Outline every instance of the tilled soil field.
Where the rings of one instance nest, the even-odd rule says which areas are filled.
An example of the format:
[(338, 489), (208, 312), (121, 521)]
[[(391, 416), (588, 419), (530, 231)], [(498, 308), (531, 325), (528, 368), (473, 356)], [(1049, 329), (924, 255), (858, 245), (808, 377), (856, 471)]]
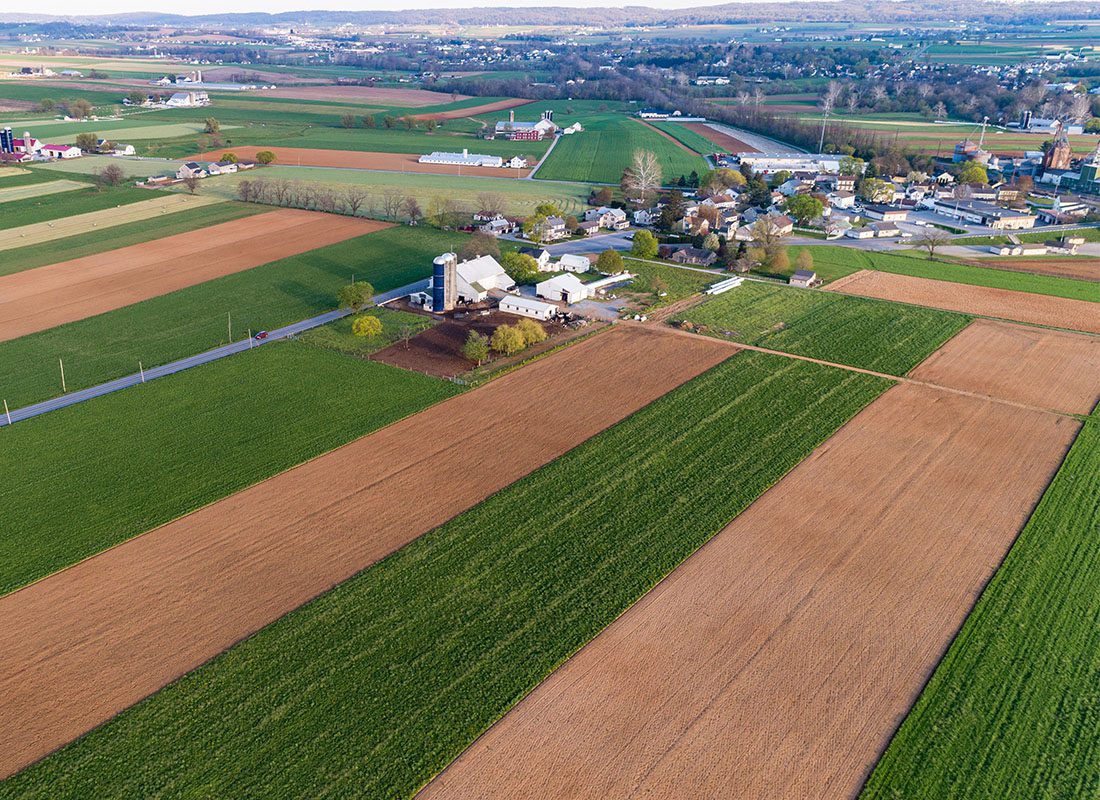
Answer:
[(12, 339), (160, 295), (388, 227), (387, 223), (298, 210), (283, 209), (102, 253), (0, 277), (0, 341)]
[(1069, 413), (1089, 414), (1100, 399), (1100, 337), (980, 319), (972, 323), (909, 373), (911, 378), (927, 382)]
[(1070, 418), (907, 384), (896, 386), (870, 405), (505, 716), (420, 794), (421, 798), (495, 798), (522, 799), (742, 797), (763, 800), (853, 797), (1056, 470), (1080, 423)]
[(1052, 327), (1100, 333), (1100, 303), (1002, 289), (977, 286), (870, 270), (862, 270), (825, 286), (825, 290), (919, 305)]
[(747, 152), (758, 152), (757, 149), (734, 137), (718, 130), (705, 123), (681, 123), (683, 127), (694, 132), (715, 143), (719, 150), (730, 153)]
[[(241, 146), (193, 155), (192, 160), (205, 161), (217, 160), (229, 149), (243, 160), (254, 160), (257, 152), (266, 150), (275, 153), (277, 164), (285, 166), (308, 166), (456, 175), (472, 175), (502, 178), (521, 178), (529, 175), (530, 169), (513, 169), (497, 167), (473, 167), (442, 164), (419, 163), (417, 154), (410, 154), (281, 147)], [(440, 149), (446, 151), (459, 151), (460, 147), (448, 148), (446, 140), (441, 140)], [(538, 161), (529, 159), (532, 164)]]
[(976, 266), (1022, 272), (1100, 282), (1100, 258), (1092, 259), (1017, 259), (1003, 260), (997, 257), (979, 258), (964, 259), (963, 263)]
[(433, 407), (1, 598), (0, 616), (0, 776), (7, 776), (91, 729), (245, 637), (730, 356), (729, 345), (624, 326), (606, 332)]

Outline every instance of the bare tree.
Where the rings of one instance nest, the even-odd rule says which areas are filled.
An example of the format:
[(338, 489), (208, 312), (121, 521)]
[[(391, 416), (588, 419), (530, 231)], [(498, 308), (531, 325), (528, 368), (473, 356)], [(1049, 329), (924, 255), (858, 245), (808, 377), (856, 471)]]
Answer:
[(272, 194), (276, 204), (281, 206), (285, 204), (288, 198), (289, 188), (288, 182), (284, 180), (277, 180), (272, 182), (271, 187)]
[(199, 185), (199, 178), (194, 175), (188, 175), (182, 179), (182, 182), (188, 190), (190, 194), (194, 195), (196, 192)]
[(502, 194), (495, 192), (480, 192), (476, 198), (476, 203), (479, 211), (491, 214), (502, 214), (505, 207), (505, 199)]
[(1073, 95), (1069, 105), (1068, 116), (1071, 121), (1078, 123), (1084, 123), (1090, 113), (1090, 109), (1091, 103), (1088, 95), (1078, 93)]
[(244, 202), (250, 202), (253, 198), (253, 182), (248, 180), (241, 180), (237, 186), (237, 193), (240, 200)]
[(367, 198), (367, 193), (361, 187), (349, 186), (345, 191), (344, 200), (348, 213), (352, 216), (357, 216), (360, 209)]
[(423, 213), (420, 207), (419, 203), (415, 197), (409, 196), (405, 198), (403, 205), (403, 211), (411, 224), (418, 224), (423, 217)]
[(636, 201), (641, 206), (648, 205), (661, 185), (662, 177), (660, 163), (654, 153), (644, 150), (634, 150), (631, 166), (624, 174), (623, 183), (632, 200)]
[(840, 83), (836, 81), (829, 81), (820, 102), (823, 113), (826, 116), (832, 112), (840, 95), (842, 87)]
[(951, 236), (945, 231), (938, 228), (925, 228), (918, 235), (913, 238), (912, 243), (918, 247), (926, 251), (930, 260), (934, 259), (936, 250), (941, 247), (945, 246), (950, 242)]
[(406, 199), (400, 188), (394, 187), (388, 187), (383, 191), (381, 199), (383, 214), (386, 218), (394, 220), (397, 219), (406, 203)]

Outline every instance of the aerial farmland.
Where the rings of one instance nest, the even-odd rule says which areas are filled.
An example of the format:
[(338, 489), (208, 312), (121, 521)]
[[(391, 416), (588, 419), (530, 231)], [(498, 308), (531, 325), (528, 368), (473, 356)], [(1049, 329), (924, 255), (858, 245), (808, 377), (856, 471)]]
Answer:
[(94, 13), (6, 15), (0, 22), (0, 474), (0, 798), (315, 797), (545, 800), (1091, 798), (1100, 794), (1100, 721), (1094, 711), (1100, 508), (1100, 3), (1022, 10), (983, 0), (969, 8), (769, 3), (681, 9), (607, 6), (578, 26), (576, 10), (527, 4), (409, 11), (125, 10), (111, 1)]

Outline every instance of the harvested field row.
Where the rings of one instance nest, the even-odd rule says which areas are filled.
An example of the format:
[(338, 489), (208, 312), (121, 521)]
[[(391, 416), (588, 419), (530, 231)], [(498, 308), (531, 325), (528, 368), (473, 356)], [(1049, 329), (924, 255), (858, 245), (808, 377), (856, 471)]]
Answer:
[(730, 135), (716, 129), (706, 123), (681, 123), (685, 128), (701, 135), (713, 142), (721, 151), (730, 153), (751, 152), (758, 152), (757, 149)]
[(91, 316), (303, 252), (386, 228), (391, 224), (315, 212), (283, 209), (112, 251), (0, 277), (0, 342)]
[(213, 203), (224, 202), (222, 198), (210, 196), (192, 196), (181, 194), (154, 194), (147, 200), (130, 203), (123, 206), (66, 217), (47, 222), (41, 222), (0, 230), (0, 251), (26, 246), (84, 233), (96, 229), (116, 226), (142, 220), (154, 219), (162, 215)]
[[(885, 387), (881, 380), (771, 356), (743, 353), (692, 381), (230, 651), (221, 658), (0, 787), (0, 798), (150, 795), (170, 791), (170, 786), (202, 786), (213, 796), (235, 795), (241, 785), (273, 797), (408, 797), (520, 697)], [(496, 460), (479, 451), (468, 456), (469, 465)]]
[(862, 270), (827, 285), (826, 290), (845, 294), (876, 298), (1040, 325), (1100, 334), (1100, 305), (1093, 302), (936, 280), (878, 271)]
[(852, 797), (858, 790), (901, 715), (906, 712), (1061, 461), (1080, 424), (1067, 417), (1018, 409), (913, 385), (898, 385), (868, 407), (521, 702), (420, 794), (421, 798), (496, 798), (541, 800), (646, 796), (652, 798), (723, 797), (731, 790), (755, 800)]
[[(206, 161), (216, 160), (229, 149), (241, 159), (254, 160), (258, 152), (266, 150), (275, 153), (277, 163), (283, 166), (307, 166), (422, 173), (507, 178), (524, 178), (530, 173), (529, 169), (514, 169), (483, 167), (462, 167), (454, 165), (419, 163), (417, 154), (353, 151), (284, 147), (240, 146), (193, 155), (193, 160)], [(447, 141), (440, 141), (440, 147), (446, 149)]]
[(63, 179), (29, 184), (13, 187), (0, 189), (0, 203), (8, 202), (88, 188), (88, 183)]
[(0, 769), (6, 776), (84, 733), (296, 607), (318, 595), (729, 356), (729, 346), (634, 329), (621, 329), (597, 336), (159, 528), (0, 599)]
[[(325, 85), (321, 86), (284, 86), (255, 93), (255, 96), (309, 100), (357, 101), (368, 104), (416, 107), (421, 106), (430, 106), (444, 103), (451, 99), (450, 95), (418, 89), (405, 89), (363, 86)], [(461, 95), (454, 99), (464, 100), (469, 98)]]
[(962, 259), (962, 263), (973, 266), (984, 267), (1058, 277), (1100, 282), (1100, 259), (1003, 259), (998, 257), (976, 259)]

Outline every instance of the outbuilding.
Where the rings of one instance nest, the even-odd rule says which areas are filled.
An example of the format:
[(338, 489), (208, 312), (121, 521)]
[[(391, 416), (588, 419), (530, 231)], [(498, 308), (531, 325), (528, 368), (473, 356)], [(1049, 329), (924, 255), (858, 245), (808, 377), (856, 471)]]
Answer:
[(808, 270), (798, 270), (790, 277), (789, 285), (802, 288), (812, 288), (817, 282), (817, 277), (816, 272)]
[(574, 254), (563, 254), (559, 259), (556, 266), (563, 271), (577, 273), (583, 273), (588, 271), (591, 267), (591, 261), (587, 256)]
[(587, 290), (585, 284), (574, 275), (569, 273), (556, 276), (536, 284), (536, 295), (545, 299), (559, 301), (569, 304), (579, 302), (587, 298)]
[(557, 311), (557, 307), (552, 304), (526, 297), (509, 295), (501, 299), (498, 309), (503, 312), (545, 321), (551, 318)]

